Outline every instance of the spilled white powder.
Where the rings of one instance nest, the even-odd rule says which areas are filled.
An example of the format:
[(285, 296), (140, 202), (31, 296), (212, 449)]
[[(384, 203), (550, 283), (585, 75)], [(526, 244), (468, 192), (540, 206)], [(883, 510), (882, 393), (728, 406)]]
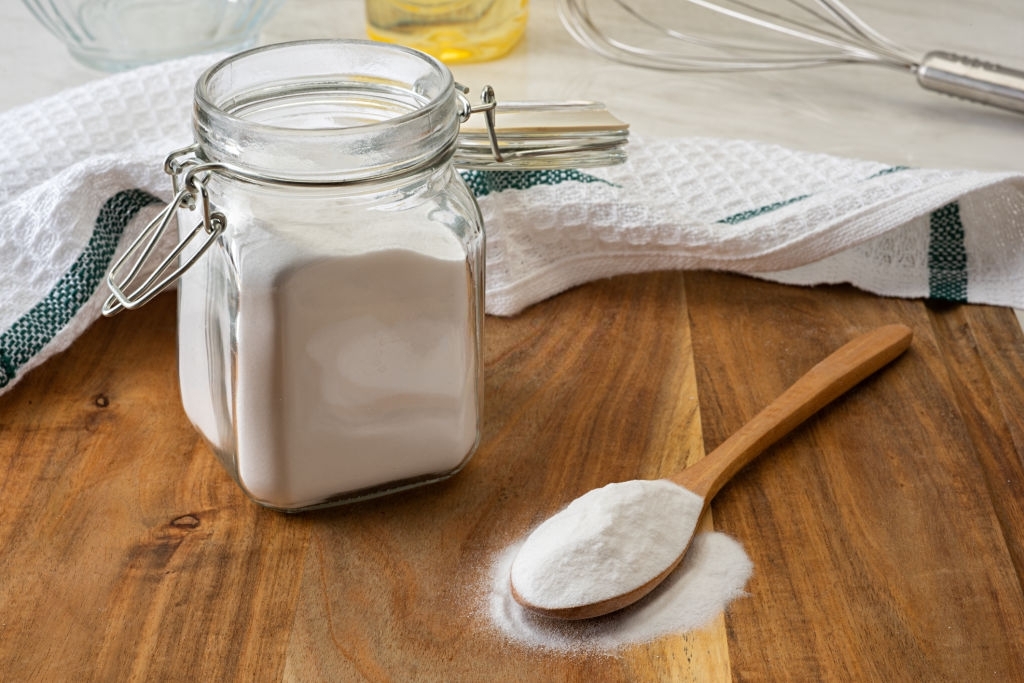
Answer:
[[(514, 641), (531, 646), (562, 651), (611, 651), (674, 633), (681, 633), (707, 625), (734, 599), (742, 595), (754, 567), (740, 544), (726, 535), (712, 532), (693, 536), (703, 505), (703, 498), (667, 480), (636, 480), (609, 485), (586, 493), (536, 528), (527, 538), (503, 551), (492, 565), (487, 592), (487, 614), (498, 629)], [(535, 606), (556, 609), (587, 604), (623, 594), (659, 575), (686, 547), (692, 536), (693, 540), (679, 567), (659, 586), (636, 604), (603, 617), (569, 621), (546, 617), (523, 608), (511, 595), (510, 579), (520, 596)]]
[[(754, 566), (738, 541), (722, 533), (710, 532), (696, 535), (680, 566), (656, 589), (632, 606), (602, 617), (572, 621), (544, 617), (523, 608), (512, 597), (509, 588), (509, 574), (512, 562), (520, 548), (519, 544), (511, 546), (499, 555), (492, 566), (486, 596), (486, 609), (491, 623), (509, 639), (526, 646), (566, 653), (590, 653), (613, 652), (627, 646), (648, 642), (666, 635), (683, 633), (706, 626), (735, 599), (743, 595)], [(586, 572), (578, 578), (581, 583), (593, 578), (593, 572)]]
[(522, 600), (539, 608), (562, 609), (595, 603), (628, 593), (658, 576), (683, 553), (694, 534), (703, 506), (703, 497), (667, 480), (631, 480), (595, 489), (581, 496), (536, 528), (522, 545), (511, 567), (511, 581)]

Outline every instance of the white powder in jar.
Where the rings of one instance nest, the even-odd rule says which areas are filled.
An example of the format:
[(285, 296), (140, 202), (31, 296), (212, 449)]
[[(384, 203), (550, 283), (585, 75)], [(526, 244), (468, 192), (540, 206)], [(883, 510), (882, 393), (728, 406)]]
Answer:
[[(251, 218), (234, 245), (237, 273), (229, 273), (227, 257), (211, 254), (224, 270), (210, 273), (204, 287), (211, 289), (218, 278), (238, 277), (234, 382), (234, 450), (229, 456), (240, 485), (255, 499), (270, 506), (295, 509), (345, 494), (450, 475), (469, 457), (478, 439), (479, 371), (471, 273), (466, 253), (457, 236), (436, 222), (398, 212), (381, 216), (379, 225), (358, 225), (339, 214), (336, 234), (306, 229), (296, 221), (262, 222)], [(202, 362), (183, 370), (183, 397), (191, 418), (210, 382)]]

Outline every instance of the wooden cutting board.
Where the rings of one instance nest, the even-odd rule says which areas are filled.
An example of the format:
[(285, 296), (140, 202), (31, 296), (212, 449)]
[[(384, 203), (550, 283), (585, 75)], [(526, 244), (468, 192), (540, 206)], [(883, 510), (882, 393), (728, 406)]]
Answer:
[[(577, 288), (508, 319), (487, 318), (484, 444), (465, 470), (444, 483), (365, 503), (295, 516), (260, 509), (243, 496), (184, 418), (177, 391), (173, 296), (163, 296), (141, 310), (97, 323), (71, 347), (0, 398), (0, 678), (12, 681), (278, 681), (414, 681), (1024, 680), (1024, 336), (1011, 310), (977, 306), (929, 306), (921, 302), (880, 298), (843, 287), (793, 288), (725, 274), (665, 273), (608, 279)], [(748, 593), (706, 628), (605, 654), (559, 654), (525, 647), (502, 637), (482, 611), (483, 585), (495, 555), (573, 497), (608, 482), (664, 474), (701, 457), (827, 353), (862, 331), (893, 321), (911, 325), (916, 339), (907, 354), (771, 449), (724, 490), (713, 505), (713, 526), (742, 541), (755, 566)]]

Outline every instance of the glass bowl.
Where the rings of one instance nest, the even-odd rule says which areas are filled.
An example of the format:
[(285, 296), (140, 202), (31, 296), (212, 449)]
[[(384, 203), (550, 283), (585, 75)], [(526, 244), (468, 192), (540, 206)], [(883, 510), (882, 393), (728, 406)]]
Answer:
[(23, 0), (24, 4), (46, 28), (63, 41), (76, 59), (90, 67), (108, 71), (116, 71), (183, 56), (208, 52), (241, 50), (254, 44), (263, 25), (283, 0)]

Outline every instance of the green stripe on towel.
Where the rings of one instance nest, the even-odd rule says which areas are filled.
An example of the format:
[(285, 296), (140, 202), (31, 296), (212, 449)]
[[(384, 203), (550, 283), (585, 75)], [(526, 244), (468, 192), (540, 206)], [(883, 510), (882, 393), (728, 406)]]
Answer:
[[(803, 200), (811, 196), (810, 194), (804, 194), (776, 202), (756, 208), (739, 212), (717, 221), (715, 223), (733, 225), (771, 212), (789, 205)], [(859, 182), (871, 180), (883, 176), (910, 169), (904, 165), (888, 167), (876, 172)]]
[(894, 166), (883, 169), (873, 174), (866, 179), (868, 180), (906, 170), (907, 170), (911, 167), (899, 165), (901, 166)]
[(789, 199), (773, 203), (768, 205), (737, 213), (717, 221), (717, 223), (733, 225), (756, 217), (776, 210), (807, 198), (812, 195), (801, 195)]
[(105, 202), (97, 217), (94, 230), (86, 246), (75, 262), (44, 298), (0, 336), (0, 387), (6, 386), (14, 379), (21, 367), (42, 350), (70, 321), (95, 292), (105, 275), (125, 228), (142, 207), (161, 201), (144, 191), (134, 189), (118, 192)]
[(967, 256), (964, 227), (961, 220), (958, 202), (953, 202), (933, 211), (930, 216), (930, 229), (928, 253), (929, 290), (929, 298), (960, 302), (967, 302)]
[(565, 170), (519, 170), (507, 171), (465, 170), (459, 172), (475, 196), (480, 197), (510, 189), (523, 190), (539, 185), (554, 185), (564, 182), (572, 181), (586, 183), (596, 182), (614, 185), (610, 182), (574, 169)]

